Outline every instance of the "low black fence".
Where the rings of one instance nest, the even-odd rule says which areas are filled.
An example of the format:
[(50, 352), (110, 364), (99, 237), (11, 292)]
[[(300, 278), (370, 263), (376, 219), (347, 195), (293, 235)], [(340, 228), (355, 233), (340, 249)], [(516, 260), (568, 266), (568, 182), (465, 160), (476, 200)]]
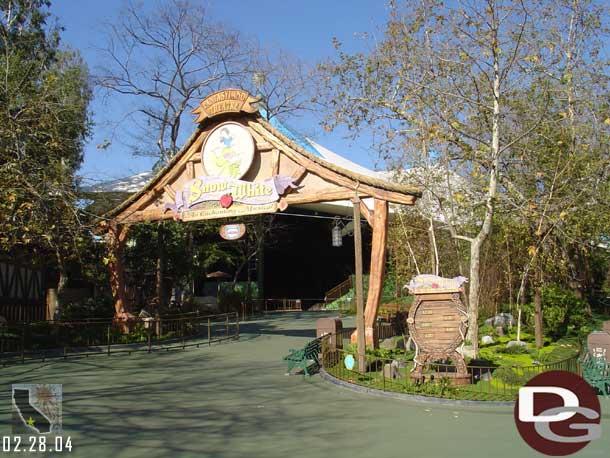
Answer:
[[(366, 356), (366, 367), (361, 371), (358, 366), (357, 348), (351, 341), (352, 329), (345, 329), (338, 333), (325, 336), (322, 343), (322, 351), (321, 366), (328, 374), (342, 381), (374, 389), (422, 396), (461, 400), (492, 401), (513, 401), (517, 398), (519, 389), (535, 376), (543, 372), (558, 370), (566, 371), (578, 374), (580, 370), (578, 354), (566, 359), (549, 363), (526, 366), (498, 366), (491, 364), (467, 364), (468, 378), (461, 380), (460, 384), (455, 383), (456, 368), (452, 363), (436, 362), (425, 364), (423, 371), (423, 381), (412, 378), (411, 373), (414, 367), (414, 352), (407, 349), (390, 357), (379, 356), (368, 352)], [(380, 339), (391, 337), (393, 328), (381, 327), (377, 329)], [(407, 336), (403, 336), (405, 347)]]
[(48, 321), (6, 324), (0, 328), (0, 363), (4, 366), (12, 363), (59, 358), (80, 357), (104, 354), (142, 352), (149, 352), (161, 350), (182, 349), (192, 346), (210, 345), (216, 342), (239, 338), (239, 317), (237, 312), (204, 316), (192, 315), (132, 319), (126, 322), (114, 322), (110, 319), (100, 319), (65, 321)]

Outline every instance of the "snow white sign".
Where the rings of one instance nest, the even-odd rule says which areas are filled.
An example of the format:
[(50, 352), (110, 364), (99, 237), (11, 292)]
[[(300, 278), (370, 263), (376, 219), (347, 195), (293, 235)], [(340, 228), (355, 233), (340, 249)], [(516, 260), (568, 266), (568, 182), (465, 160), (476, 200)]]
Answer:
[[(167, 204), (166, 208), (171, 209), (177, 213), (179, 218), (185, 220), (204, 219), (233, 216), (237, 214), (250, 214), (271, 212), (275, 211), (280, 197), (289, 188), (296, 189), (293, 178), (284, 176), (275, 176), (263, 181), (251, 182), (230, 178), (214, 176), (192, 179), (186, 183), (181, 191), (176, 193), (175, 204)], [(217, 202), (221, 205), (206, 206), (205, 211), (200, 211), (196, 214), (184, 214), (192, 210), (200, 210), (200, 204), (207, 202)]]

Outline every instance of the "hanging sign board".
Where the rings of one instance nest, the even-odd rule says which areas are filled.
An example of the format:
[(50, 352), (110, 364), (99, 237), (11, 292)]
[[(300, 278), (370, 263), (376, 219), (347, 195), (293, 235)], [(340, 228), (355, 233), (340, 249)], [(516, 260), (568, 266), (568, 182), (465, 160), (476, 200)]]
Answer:
[(178, 220), (191, 221), (266, 213), (273, 213), (277, 211), (280, 196), (284, 194), (287, 188), (296, 188), (293, 178), (284, 176), (275, 176), (267, 180), (251, 182), (229, 178), (219, 177), (206, 177), (193, 179), (186, 183), (181, 191), (177, 192), (174, 204), (166, 204), (165, 208), (173, 210)]
[(246, 230), (246, 226), (243, 224), (230, 224), (221, 226), (219, 231), (220, 235), (223, 239), (232, 241), (233, 240), (237, 240), (241, 238), (245, 234)]

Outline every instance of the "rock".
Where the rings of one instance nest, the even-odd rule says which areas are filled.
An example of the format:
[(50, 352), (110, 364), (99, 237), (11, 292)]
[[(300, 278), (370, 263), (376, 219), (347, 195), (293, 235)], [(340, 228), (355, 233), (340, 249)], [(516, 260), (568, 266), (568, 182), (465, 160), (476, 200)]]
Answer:
[(461, 353), (464, 358), (472, 358), (475, 356), (473, 347), (471, 346), (464, 346), (463, 348), (456, 350), (460, 353)]
[(392, 365), (399, 369), (404, 369), (408, 367), (408, 362), (404, 360), (393, 360)]
[(403, 338), (399, 338), (395, 339), (396, 344), (396, 348), (403, 350), (405, 350), (405, 342)]
[(515, 326), (516, 322), (511, 313), (501, 313), (485, 320), (485, 325), (496, 327), (503, 327), (503, 328)]
[(385, 378), (396, 379), (402, 378), (402, 374), (400, 372), (396, 363), (396, 361), (394, 361), (390, 364), (385, 364), (383, 370), (383, 375)]
[(495, 330), (496, 335), (500, 336), (504, 336), (504, 328), (501, 326), (497, 326)]
[(396, 339), (392, 338), (388, 338), (381, 341), (379, 347), (381, 349), (389, 350), (393, 350), (397, 348), (397, 344)]
[(522, 341), (516, 341), (512, 340), (514, 341), (509, 341), (506, 345), (507, 349), (508, 348), (515, 346), (518, 346), (527, 347), (527, 343)]
[(487, 345), (495, 343), (495, 342), (492, 336), (486, 335), (481, 338), (481, 343)]

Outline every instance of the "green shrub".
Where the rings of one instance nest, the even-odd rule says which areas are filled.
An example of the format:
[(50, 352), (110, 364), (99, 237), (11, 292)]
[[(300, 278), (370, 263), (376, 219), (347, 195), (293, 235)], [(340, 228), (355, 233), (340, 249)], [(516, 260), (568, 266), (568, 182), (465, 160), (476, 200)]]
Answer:
[(479, 337), (485, 336), (486, 335), (493, 336), (495, 332), (495, 330), (493, 326), (489, 325), (484, 325), (479, 327)]
[(493, 373), (493, 378), (502, 381), (508, 385), (517, 386), (523, 386), (532, 378), (532, 374), (526, 371), (520, 371), (516, 369), (509, 367), (498, 367)]
[(515, 355), (520, 354), (528, 354), (529, 352), (528, 348), (524, 346), (518, 345), (514, 345), (510, 347), (498, 347), (495, 351), (496, 353), (507, 354), (511, 354)]
[[(572, 291), (555, 284), (551, 284), (542, 288), (541, 295), (543, 314), (543, 321), (545, 333), (555, 339), (568, 335), (581, 336), (587, 335), (591, 329), (586, 313), (586, 305), (585, 301), (578, 299)], [(534, 308), (534, 304), (530, 303), (524, 305), (524, 314), (526, 323), (529, 328), (533, 327)]]
[(71, 302), (60, 305), (59, 312), (59, 319), (68, 321), (73, 320), (78, 320), (92, 318), (111, 318), (114, 314), (114, 306), (113, 301), (109, 298), (102, 297), (97, 299), (89, 298), (76, 302)]

